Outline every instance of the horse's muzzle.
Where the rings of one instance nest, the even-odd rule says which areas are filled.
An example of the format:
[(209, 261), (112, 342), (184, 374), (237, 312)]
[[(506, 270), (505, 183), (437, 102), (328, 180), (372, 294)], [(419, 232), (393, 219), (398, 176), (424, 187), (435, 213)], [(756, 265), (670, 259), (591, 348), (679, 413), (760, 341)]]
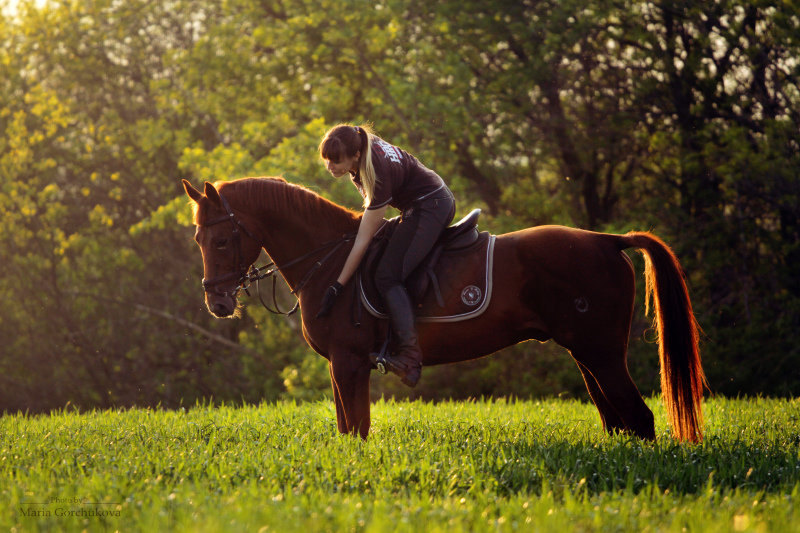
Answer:
[(213, 315), (219, 318), (225, 318), (230, 316), (234, 313), (230, 307), (218, 302), (218, 303), (214, 304), (210, 309)]
[(206, 304), (211, 314), (218, 318), (227, 318), (234, 314), (236, 309), (237, 301), (235, 293), (232, 295), (228, 293), (212, 292), (208, 292), (206, 295)]

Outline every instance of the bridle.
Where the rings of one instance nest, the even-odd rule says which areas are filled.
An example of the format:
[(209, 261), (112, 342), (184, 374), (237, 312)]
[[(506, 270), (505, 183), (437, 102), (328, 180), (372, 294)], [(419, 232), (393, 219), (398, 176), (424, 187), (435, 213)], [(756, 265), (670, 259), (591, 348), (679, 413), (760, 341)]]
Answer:
[[(331, 248), (329, 252), (310, 269), (291, 292), (296, 298), (299, 292), (310, 280), (316, 271), (346, 242), (354, 239), (356, 234), (347, 234), (338, 239), (327, 242), (307, 253), (279, 267), (273, 261), (261, 267), (245, 264), (241, 248), (241, 236), (240, 229), (249, 237), (255, 241), (260, 242), (235, 216), (226, 198), (220, 194), (221, 202), (226, 214), (198, 226), (209, 227), (222, 223), (230, 222), (232, 226), (232, 234), (231, 241), (234, 251), (234, 262), (236, 270), (213, 278), (209, 280), (203, 278), (202, 283), (205, 292), (225, 297), (229, 296), (235, 299), (242, 289), (250, 297), (249, 288), (255, 281), (259, 298), (263, 306), (269, 311), (275, 314), (291, 315), (299, 309), (299, 298), (292, 309), (287, 312), (281, 311), (277, 301), (275, 288), (277, 280), (276, 274), (282, 270), (301, 262), (322, 251)], [(272, 277), (273, 310), (263, 299), (260, 289), (260, 280)], [(220, 291), (217, 286), (237, 279), (237, 286), (231, 291)]]
[(226, 214), (199, 226), (210, 227), (221, 223), (230, 222), (232, 226), (232, 234), (231, 241), (234, 251), (234, 262), (237, 266), (237, 270), (216, 277), (209, 280), (204, 278), (202, 284), (205, 292), (208, 292), (222, 296), (233, 296), (234, 298), (240, 289), (238, 286), (232, 293), (225, 291), (216, 290), (219, 285), (237, 279), (240, 285), (242, 280), (246, 275), (250, 265), (244, 264), (241, 247), (241, 237), (240, 228), (249, 237), (257, 242), (258, 240), (235, 216), (228, 202), (223, 195), (219, 195)]

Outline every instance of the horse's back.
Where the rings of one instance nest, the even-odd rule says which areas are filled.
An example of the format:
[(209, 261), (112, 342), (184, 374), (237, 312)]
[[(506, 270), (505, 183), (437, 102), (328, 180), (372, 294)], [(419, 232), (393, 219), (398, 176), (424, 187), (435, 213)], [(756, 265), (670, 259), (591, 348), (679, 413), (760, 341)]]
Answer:
[(576, 332), (607, 330), (615, 336), (627, 336), (632, 311), (635, 282), (630, 259), (622, 251), (626, 246), (620, 236), (560, 226), (538, 226), (498, 236), (495, 251), (496, 281), (499, 285), (514, 284), (519, 303), (529, 309), (535, 318), (531, 323), (542, 322), (535, 328), (544, 330), (559, 343), (570, 348), (574, 346)]
[(497, 246), (512, 248), (520, 262), (530, 267), (536, 265), (549, 271), (567, 274), (586, 271), (597, 275), (619, 266), (629, 265), (629, 260), (622, 250), (627, 247), (622, 236), (555, 225), (545, 225), (525, 229), (499, 236)]

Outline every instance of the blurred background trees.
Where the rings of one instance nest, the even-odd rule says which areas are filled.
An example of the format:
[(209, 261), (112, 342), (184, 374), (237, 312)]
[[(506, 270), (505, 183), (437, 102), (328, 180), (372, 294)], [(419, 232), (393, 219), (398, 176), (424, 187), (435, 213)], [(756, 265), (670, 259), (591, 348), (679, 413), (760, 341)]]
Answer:
[[(330, 0), (177, 0), (166, 2), (83, 0), (40, 2), (0, 3), (0, 258), (0, 409), (41, 411), (71, 403), (83, 407), (192, 404), (200, 398), (234, 401), (317, 398), (329, 393), (326, 362), (304, 345), (296, 318), (273, 317), (248, 299), (242, 320), (216, 321), (203, 309), (201, 264), (179, 178), (196, 183), (254, 175), (281, 175), (353, 208), (361, 202), (351, 185), (329, 178), (315, 151), (324, 130), (339, 122), (372, 122), (380, 135), (409, 149), (446, 179), (456, 193), (460, 212), (483, 207), (482, 228), (496, 233), (555, 222), (600, 231), (653, 230), (672, 245), (684, 264), (704, 337), (702, 357), (714, 393), (794, 395), (799, 394), (800, 260), (800, 17), (797, 2), (677, 2), (500, 0), (337, 2)], [(418, 388), (410, 392), (392, 378), (375, 378), (374, 393), (428, 397), (585, 395), (579, 373), (561, 347), (533, 342), (512, 347), (491, 358), (429, 370)], [(640, 309), (635, 315), (629, 360), (634, 377), (645, 393), (658, 389), (657, 358), (648, 320)]]

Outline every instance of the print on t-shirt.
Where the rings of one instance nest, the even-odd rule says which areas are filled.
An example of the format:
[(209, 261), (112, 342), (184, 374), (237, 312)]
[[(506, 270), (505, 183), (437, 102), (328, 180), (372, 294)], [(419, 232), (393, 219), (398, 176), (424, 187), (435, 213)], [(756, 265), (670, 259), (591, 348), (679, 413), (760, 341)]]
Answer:
[(381, 139), (375, 139), (374, 142), (383, 152), (386, 157), (393, 162), (400, 163), (402, 158), (402, 155), (398, 149), (392, 145)]

